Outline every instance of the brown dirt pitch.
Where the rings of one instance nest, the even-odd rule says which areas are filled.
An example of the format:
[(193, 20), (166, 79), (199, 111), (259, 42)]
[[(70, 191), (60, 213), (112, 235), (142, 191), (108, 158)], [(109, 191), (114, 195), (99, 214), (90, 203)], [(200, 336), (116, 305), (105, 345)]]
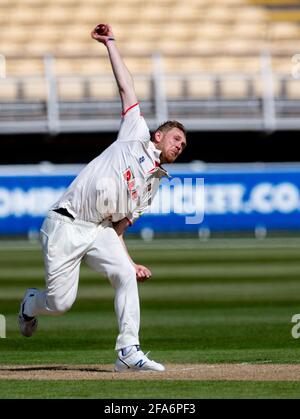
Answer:
[(246, 364), (166, 364), (166, 371), (162, 373), (150, 372), (135, 372), (117, 373), (113, 372), (113, 365), (22, 365), (4, 365), (0, 366), (0, 380), (10, 379), (25, 380), (191, 380), (230, 381), (234, 380), (253, 381), (300, 381), (300, 365), (286, 364)]

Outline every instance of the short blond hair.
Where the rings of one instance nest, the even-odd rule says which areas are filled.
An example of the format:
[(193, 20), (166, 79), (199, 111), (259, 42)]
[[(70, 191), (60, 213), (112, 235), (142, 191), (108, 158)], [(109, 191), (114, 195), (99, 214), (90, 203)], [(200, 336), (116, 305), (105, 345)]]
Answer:
[(163, 133), (167, 132), (172, 129), (175, 128), (177, 128), (182, 131), (185, 137), (187, 136), (187, 133), (185, 128), (184, 125), (179, 122), (175, 120), (171, 121), (167, 121), (162, 124), (153, 132), (152, 136), (152, 140), (154, 140), (155, 133), (159, 131)]

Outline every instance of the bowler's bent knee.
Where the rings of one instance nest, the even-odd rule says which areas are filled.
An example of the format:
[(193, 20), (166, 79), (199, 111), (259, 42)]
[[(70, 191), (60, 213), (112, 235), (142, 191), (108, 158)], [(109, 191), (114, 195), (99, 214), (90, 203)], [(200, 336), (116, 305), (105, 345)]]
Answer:
[(127, 285), (133, 281), (136, 282), (136, 271), (133, 265), (131, 264), (126, 265), (124, 266), (119, 266), (118, 269), (110, 271), (108, 275), (108, 276), (114, 288), (122, 287), (126, 287)]
[(65, 296), (53, 295), (47, 295), (46, 297), (46, 301), (47, 307), (50, 311), (52, 315), (60, 315), (68, 311), (72, 306), (74, 302), (73, 300), (68, 300)]

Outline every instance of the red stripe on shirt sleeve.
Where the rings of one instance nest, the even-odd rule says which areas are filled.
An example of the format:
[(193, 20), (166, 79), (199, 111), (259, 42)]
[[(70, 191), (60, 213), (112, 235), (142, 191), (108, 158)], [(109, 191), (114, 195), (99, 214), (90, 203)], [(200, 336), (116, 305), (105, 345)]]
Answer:
[(130, 110), (139, 105), (139, 102), (138, 102), (134, 104), (128, 108), (123, 112), (122, 113), (123, 118)]

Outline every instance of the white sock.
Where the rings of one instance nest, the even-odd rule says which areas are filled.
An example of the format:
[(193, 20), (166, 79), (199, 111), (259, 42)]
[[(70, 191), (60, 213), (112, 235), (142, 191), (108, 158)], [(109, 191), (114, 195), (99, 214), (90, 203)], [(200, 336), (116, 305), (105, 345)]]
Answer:
[(137, 351), (139, 350), (139, 346), (137, 345), (133, 345), (123, 348), (119, 351), (119, 355), (122, 357), (123, 357), (127, 356), (132, 349), (133, 348), (135, 347)]

